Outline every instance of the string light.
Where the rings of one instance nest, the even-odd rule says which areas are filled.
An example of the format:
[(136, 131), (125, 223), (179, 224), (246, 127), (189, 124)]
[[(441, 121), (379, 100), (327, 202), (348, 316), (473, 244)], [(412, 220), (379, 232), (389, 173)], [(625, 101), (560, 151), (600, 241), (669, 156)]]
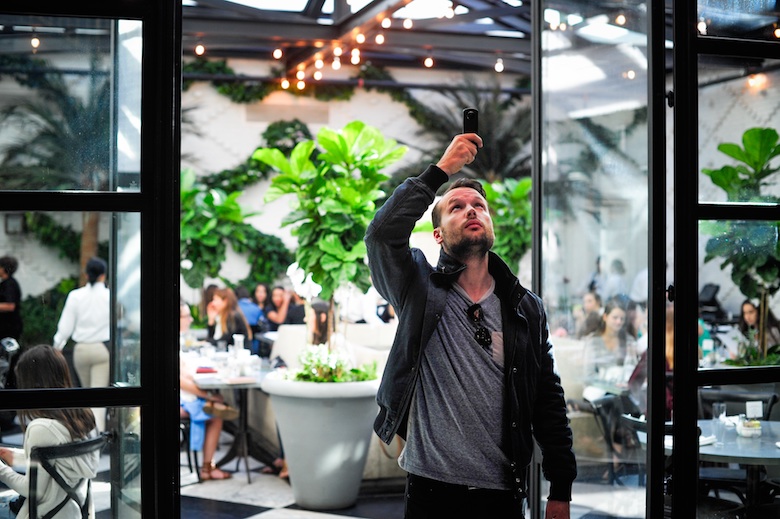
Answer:
[(375, 37), (375, 43), (378, 45), (382, 45), (385, 41), (385, 37), (382, 33), (378, 33)]
[(353, 53), (351, 57), (350, 61), (352, 65), (357, 65), (359, 64), (361, 59), (359, 53)]
[(317, 81), (321, 80), (323, 76), (323, 74), (320, 70), (316, 70), (313, 75), (313, 79)]
[(303, 80), (299, 80), (296, 85), (298, 90), (302, 90), (304, 89), (306, 85), (304, 81)]
[(444, 17), (448, 19), (452, 19), (453, 18), (455, 14), (454, 9), (451, 5), (450, 7), (446, 8), (444, 13)]
[(391, 18), (387, 17), (382, 20), (381, 25), (382, 28), (387, 29), (391, 27), (392, 23)]
[(286, 89), (285, 90), (289, 89), (290, 85), (290, 83), (288, 79), (284, 78), (283, 80), (282, 78), (281, 85), (282, 89)]
[(625, 25), (627, 20), (625, 15), (622, 13), (618, 15), (617, 15), (615, 19), (615, 23), (620, 26), (621, 26)]
[(324, 67), (324, 63), (322, 59), (321, 58), (317, 58), (314, 64), (316, 69), (321, 69)]
[(355, 37), (355, 39), (358, 44), (362, 44), (365, 42), (366, 38), (364, 34), (362, 33), (358, 33)]
[(278, 60), (282, 58), (283, 54), (283, 52), (281, 48), (275, 48), (272, 54), (273, 58)]
[(41, 42), (39, 38), (35, 35), (31, 38), (30, 42), (32, 49), (34, 55), (37, 51), (39, 47)]
[(201, 43), (199, 42), (194, 48), (194, 52), (197, 56), (201, 56), (205, 54), (206, 50), (205, 46)]
[(775, 28), (773, 32), (774, 37), (778, 39), (780, 39), (780, 28)]
[(411, 29), (413, 26), (413, 22), (410, 18), (406, 18), (405, 20), (404, 18), (403, 25), (404, 29)]
[(705, 20), (701, 19), (697, 24), (697, 29), (700, 35), (706, 35), (707, 33), (707, 23)]
[(333, 70), (339, 70), (341, 67), (340, 57), (334, 57), (333, 60), (332, 65), (331, 65)]
[(333, 55), (336, 57), (340, 57), (343, 53), (343, 49), (338, 45), (333, 48)]
[(499, 73), (503, 72), (505, 67), (504, 66), (503, 59), (501, 58), (497, 58), (494, 67), (495, 71)]
[(431, 56), (427, 56), (424, 61), (423, 63), (425, 67), (430, 68), (432, 68), (434, 64), (434, 61), (432, 57)]
[(305, 77), (305, 71), (299, 69), (296, 73), (296, 79), (301, 80), (303, 80)]
[(754, 91), (760, 91), (766, 89), (768, 83), (768, 79), (766, 75), (762, 73), (753, 74), (747, 77), (747, 84), (750, 89)]

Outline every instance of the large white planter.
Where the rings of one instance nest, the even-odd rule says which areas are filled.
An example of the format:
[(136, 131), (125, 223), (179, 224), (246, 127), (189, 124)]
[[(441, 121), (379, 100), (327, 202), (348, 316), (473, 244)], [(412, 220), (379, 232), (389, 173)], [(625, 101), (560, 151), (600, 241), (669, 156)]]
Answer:
[(301, 382), (285, 380), (278, 373), (270, 373), (263, 381), (262, 390), (269, 394), (278, 426), (296, 505), (313, 510), (330, 510), (350, 507), (357, 501), (372, 435), (372, 428), (378, 409), (375, 399), (379, 381), (332, 383)]

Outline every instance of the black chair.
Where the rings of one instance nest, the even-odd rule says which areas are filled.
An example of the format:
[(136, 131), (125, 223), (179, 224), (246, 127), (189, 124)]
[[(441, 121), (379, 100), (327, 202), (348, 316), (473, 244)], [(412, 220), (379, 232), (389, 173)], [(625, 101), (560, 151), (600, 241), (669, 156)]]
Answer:
[(636, 430), (625, 426), (621, 420), (621, 416), (632, 409), (626, 409), (631, 406), (629, 398), (623, 396), (609, 394), (590, 402), (607, 448), (612, 460), (608, 462), (608, 475), (610, 484), (625, 485), (628, 476), (634, 475), (628, 469), (634, 466), (638, 486), (644, 485), (645, 465), (646, 465), (645, 452), (637, 435)]
[(768, 420), (774, 406), (778, 401), (778, 395), (773, 392), (767, 392), (736, 390), (726, 389), (715, 387), (699, 388), (699, 418), (706, 419), (712, 417), (712, 404), (715, 402), (725, 402), (728, 415), (734, 415), (745, 414), (746, 403), (752, 401), (762, 401), (762, 420)]
[[(93, 438), (59, 445), (42, 447), (32, 447), (30, 454), (30, 469), (28, 502), (30, 518), (39, 518), (37, 507), (38, 503), (38, 469), (40, 465), (66, 493), (66, 497), (53, 509), (40, 518), (47, 519), (53, 517), (72, 500), (78, 505), (83, 519), (88, 519), (91, 501), (91, 480), (87, 478), (79, 479), (74, 486), (69, 485), (58, 471), (52, 462), (58, 459), (82, 456), (102, 449), (108, 443), (108, 437), (105, 433)], [(81, 502), (81, 497), (76, 492), (86, 484), (86, 492), (84, 502)]]
[(180, 408), (180, 449), (186, 449), (187, 461), (189, 471), (196, 474), (198, 482), (201, 482), (199, 468), (200, 468), (197, 451), (193, 451), (190, 447), (190, 433), (191, 423), (189, 415), (184, 410)]

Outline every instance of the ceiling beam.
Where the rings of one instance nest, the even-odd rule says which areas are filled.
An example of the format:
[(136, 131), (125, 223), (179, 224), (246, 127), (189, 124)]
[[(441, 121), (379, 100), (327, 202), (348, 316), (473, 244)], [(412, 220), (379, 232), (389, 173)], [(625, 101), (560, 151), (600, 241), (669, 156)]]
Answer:
[(306, 17), (311, 18), (316, 20), (322, 16), (322, 11), (325, 0), (308, 0), (307, 4), (303, 10), (301, 14)]
[(379, 23), (378, 17), (386, 12), (390, 16), (396, 11), (412, 2), (412, 0), (374, 0), (356, 13), (354, 13), (337, 24), (337, 30), (344, 36), (357, 29), (362, 28), (368, 24), (372, 25)]
[(234, 13), (243, 17), (247, 16), (256, 19), (266, 19), (267, 11), (240, 4), (235, 3), (224, 0), (197, 0), (198, 5), (208, 7), (216, 10)]

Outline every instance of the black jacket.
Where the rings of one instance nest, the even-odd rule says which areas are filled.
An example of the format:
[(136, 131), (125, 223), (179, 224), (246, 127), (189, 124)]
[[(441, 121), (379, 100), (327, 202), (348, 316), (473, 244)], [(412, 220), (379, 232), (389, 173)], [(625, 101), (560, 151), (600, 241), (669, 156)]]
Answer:
[[(449, 290), (465, 266), (443, 252), (435, 269), (430, 265), (421, 250), (409, 248), (409, 238), (416, 223), (433, 201), (436, 190), (448, 180), (447, 174), (432, 165), (420, 176), (407, 179), (393, 194), (378, 212), (368, 228), (365, 238), (373, 284), (395, 309), (399, 324), (377, 397), (380, 411), (375, 423), (375, 432), (388, 444), (396, 433), (405, 437), (409, 409), (423, 352), (441, 317)], [(540, 298), (521, 286), (517, 278), (498, 256), (489, 252), (489, 270), (496, 283), (495, 293), (501, 299), (505, 355), (505, 381), (506, 389), (505, 421), (511, 439), (509, 456), (517, 494), (525, 495), (527, 467), (531, 459), (535, 438), (543, 451), (543, 474), (550, 482), (550, 499), (570, 502), (572, 483), (576, 476), (576, 463), (572, 448), (572, 434), (568, 424), (564, 394), (554, 364), (545, 313)]]

